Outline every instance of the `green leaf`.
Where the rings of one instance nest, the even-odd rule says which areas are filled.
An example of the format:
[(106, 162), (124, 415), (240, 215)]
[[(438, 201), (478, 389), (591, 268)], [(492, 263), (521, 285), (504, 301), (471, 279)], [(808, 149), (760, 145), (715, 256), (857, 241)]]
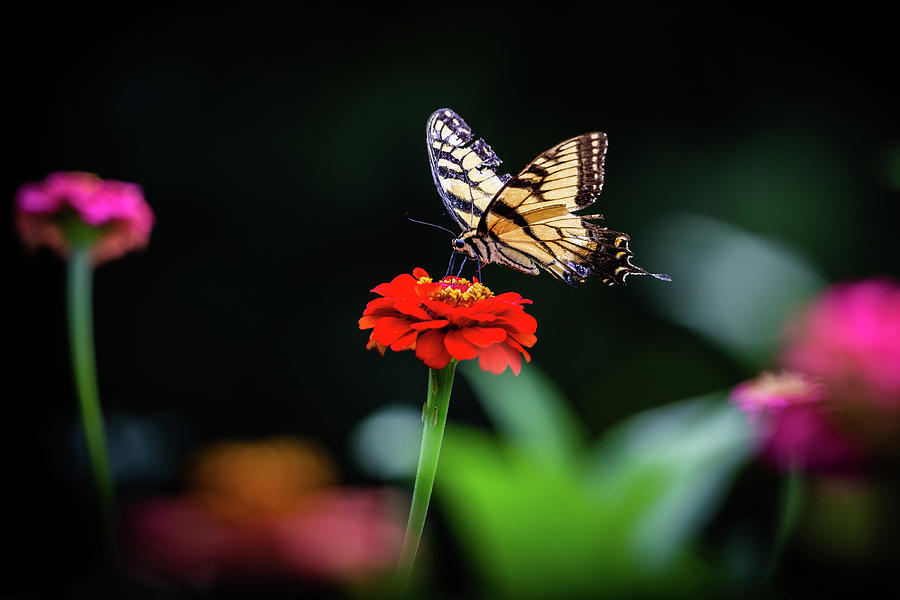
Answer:
[(825, 280), (811, 265), (782, 243), (756, 235), (707, 217), (686, 214), (669, 216), (660, 220), (646, 232), (645, 237), (651, 241), (643, 252), (648, 264), (658, 264), (672, 275), (673, 281), (665, 286), (642, 286), (652, 303), (664, 316), (704, 337), (745, 365), (757, 367), (769, 358), (780, 341), (779, 336), (786, 320), (805, 302), (825, 285)]
[(746, 462), (751, 452), (751, 433), (745, 416), (728, 403), (724, 394), (716, 394), (650, 410), (633, 417), (606, 434), (587, 460), (587, 483), (600, 495), (618, 494), (627, 500), (629, 516), (637, 517), (630, 539), (635, 551), (655, 566), (667, 565), (686, 544), (690, 543), (721, 501), (738, 468)]
[(538, 460), (518, 446), (507, 444), (483, 432), (453, 427), (448, 431), (437, 479), (437, 489), (444, 508), (468, 556), (472, 559), (488, 590), (501, 597), (563, 597), (588, 594), (599, 581), (610, 582), (615, 566), (611, 558), (619, 544), (602, 533), (609, 528), (609, 513), (587, 494), (574, 467)]
[(557, 461), (569, 460), (582, 448), (588, 436), (583, 425), (568, 407), (568, 403), (559, 388), (533, 363), (524, 366), (519, 375), (515, 376), (508, 370), (499, 376), (483, 371), (472, 360), (460, 364), (460, 371), (473, 390), (491, 421), (508, 440), (542, 460)]
[[(613, 597), (639, 597), (656, 593), (685, 594), (722, 585), (722, 573), (696, 556), (690, 549), (701, 527), (716, 509), (735, 472), (748, 456), (748, 432), (742, 416), (731, 409), (720, 394), (646, 412), (618, 426), (589, 452), (566, 448), (571, 460), (548, 461), (520, 436), (530, 429), (504, 412), (503, 429), (519, 436), (513, 443), (480, 431), (452, 426), (447, 432), (436, 487), (445, 513), (490, 593), (503, 597), (582, 597), (607, 594)], [(552, 440), (564, 429), (531, 427)]]

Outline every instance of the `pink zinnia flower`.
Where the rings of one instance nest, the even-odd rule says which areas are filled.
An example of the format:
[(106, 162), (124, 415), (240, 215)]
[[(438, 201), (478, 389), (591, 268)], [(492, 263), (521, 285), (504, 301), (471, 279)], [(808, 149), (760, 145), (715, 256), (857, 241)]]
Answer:
[(890, 279), (872, 279), (859, 282), (834, 285), (808, 306), (790, 325), (787, 331), (787, 344), (779, 359), (782, 365), (814, 376), (823, 382), (828, 390), (831, 405), (844, 426), (862, 441), (886, 441), (900, 433), (900, 284)]
[(91, 243), (91, 252), (95, 265), (120, 257), (129, 251), (146, 247), (154, 222), (154, 214), (146, 202), (139, 185), (113, 180), (104, 180), (90, 173), (78, 172), (53, 172), (40, 182), (23, 184), (18, 191), (15, 203), (17, 229), (25, 245), (30, 248), (48, 246), (61, 256), (67, 256), (73, 244), (70, 234), (73, 223), (97, 229)]
[(825, 397), (825, 390), (822, 385), (797, 373), (785, 372), (780, 373), (764, 372), (756, 378), (742, 383), (735, 387), (731, 395), (732, 400), (745, 412), (755, 418), (765, 414), (774, 415), (789, 407), (818, 403)]
[(742, 383), (732, 390), (731, 399), (739, 408), (748, 414), (755, 429), (760, 453), (766, 461), (783, 470), (798, 468), (806, 470), (832, 470), (852, 466), (858, 462), (860, 453), (853, 443), (829, 422), (825, 401), (827, 392), (822, 384), (801, 374), (793, 372), (770, 373), (764, 372), (756, 378)]

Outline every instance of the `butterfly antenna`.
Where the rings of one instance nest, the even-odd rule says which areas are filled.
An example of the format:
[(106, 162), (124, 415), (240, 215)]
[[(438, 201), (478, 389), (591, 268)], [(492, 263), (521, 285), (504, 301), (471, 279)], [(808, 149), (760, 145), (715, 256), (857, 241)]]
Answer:
[(412, 218), (407, 215), (407, 219), (412, 222), (425, 225), (431, 226), (445, 231), (449, 233), (455, 237), (458, 235), (452, 231), (445, 227), (435, 224), (418, 220)]
[(478, 264), (477, 271), (478, 269), (478, 281), (482, 283), (482, 273), (481, 275), (482, 262), (480, 259), (477, 264)]

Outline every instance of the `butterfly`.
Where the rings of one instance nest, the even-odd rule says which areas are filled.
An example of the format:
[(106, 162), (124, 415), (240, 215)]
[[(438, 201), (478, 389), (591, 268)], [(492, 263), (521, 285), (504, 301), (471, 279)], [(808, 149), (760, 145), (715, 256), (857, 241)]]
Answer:
[(579, 215), (574, 212), (592, 205), (603, 187), (607, 135), (600, 132), (586, 133), (561, 142), (536, 157), (514, 177), (496, 172), (502, 161), (484, 140), (473, 138), (472, 130), (458, 114), (446, 107), (434, 112), (427, 121), (427, 148), (433, 179), (447, 211), (463, 232), (451, 242), (452, 249), (484, 263), (497, 263), (531, 275), (539, 275), (540, 267), (572, 287), (594, 274), (610, 285), (623, 283), (628, 275), (649, 275), (669, 282), (668, 275), (650, 273), (632, 264), (628, 235), (590, 222), (602, 218), (600, 214)]

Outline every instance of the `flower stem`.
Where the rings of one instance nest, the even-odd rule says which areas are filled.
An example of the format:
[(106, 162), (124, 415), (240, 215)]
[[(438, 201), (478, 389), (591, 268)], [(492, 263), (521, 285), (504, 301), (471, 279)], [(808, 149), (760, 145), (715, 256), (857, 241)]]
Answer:
[(85, 244), (74, 248), (68, 260), (67, 273), (67, 306), (71, 356), (77, 394), (80, 405), (82, 426), (89, 460), (99, 497), (104, 530), (111, 555), (115, 557), (116, 538), (115, 531), (115, 493), (106, 442), (104, 422), (98, 394), (93, 336), (92, 309), (92, 270), (89, 245)]
[(447, 366), (439, 370), (429, 369), (429, 376), (427, 398), (423, 413), (423, 433), (413, 495), (405, 538), (397, 571), (398, 580), (403, 585), (407, 584), (411, 576), (424, 526), (435, 478), (448, 410), (450, 397), (457, 361), (452, 360)]
[(760, 587), (765, 588), (769, 587), (783, 555), (785, 547), (795, 528), (799, 517), (804, 493), (804, 484), (801, 470), (794, 460), (783, 482), (781, 494), (777, 527), (774, 541), (770, 556), (762, 575), (760, 582)]

